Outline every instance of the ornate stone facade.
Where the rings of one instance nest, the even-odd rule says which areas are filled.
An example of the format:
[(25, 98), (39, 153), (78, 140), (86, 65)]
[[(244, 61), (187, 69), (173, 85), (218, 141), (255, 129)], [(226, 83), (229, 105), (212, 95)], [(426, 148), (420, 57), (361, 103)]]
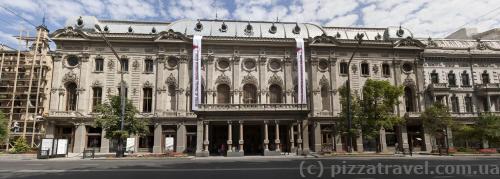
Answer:
[[(383, 138), (382, 152), (394, 150), (398, 142), (405, 150), (411, 146), (414, 150), (431, 151), (431, 141), (418, 120), (418, 115), (435, 96), (472, 95), (475, 103), (478, 98), (471, 88), (440, 90), (440, 83), (430, 84), (429, 72), (435, 70), (443, 76), (449, 65), (459, 65), (452, 69), (458, 74), (473, 68), (476, 82), (481, 70), (491, 71), (491, 83), (499, 83), (495, 65), (480, 67), (482, 63), (474, 64), (469, 69), (470, 59), (452, 60), (441, 56), (454, 57), (455, 53), (470, 58), (477, 51), (486, 56), (495, 54), (499, 42), (453, 42), (452, 44), (471, 43), (467, 47), (475, 50), (462, 52), (447, 50), (451, 42), (447, 40), (415, 39), (409, 30), (401, 27), (375, 28), (356, 28), (322, 27), (312, 24), (277, 22), (253, 22), (210, 20), (193, 21), (183, 20), (169, 23), (133, 22), (98, 20), (93, 17), (81, 17), (82, 25), (72, 24), (53, 33), (52, 40), (56, 43), (52, 87), (66, 90), (61, 93), (51, 93), (49, 121), (53, 121), (54, 135), (58, 137), (70, 137), (74, 139), (71, 144), (73, 152), (80, 152), (86, 148), (99, 148), (101, 152), (108, 152), (113, 149), (113, 143), (103, 137), (105, 133), (91, 127), (93, 120), (92, 105), (105, 101), (109, 95), (118, 95), (120, 68), (125, 70), (124, 79), (127, 85), (127, 96), (141, 112), (139, 116), (151, 124), (150, 136), (136, 137), (135, 151), (160, 153), (169, 150), (191, 153), (201, 156), (218, 153), (223, 144), (228, 156), (240, 156), (246, 154), (276, 155), (282, 152), (300, 153), (334, 151), (346, 151), (346, 138), (334, 132), (341, 108), (338, 90), (347, 81), (347, 73), (351, 73), (352, 89), (359, 92), (367, 79), (386, 80), (395, 85), (404, 85), (405, 93), (396, 109), (397, 115), (417, 120), (408, 124), (381, 131)], [(202, 35), (202, 103), (197, 111), (191, 111), (191, 47), (193, 35)], [(297, 104), (297, 73), (294, 38), (303, 38), (306, 46), (307, 104)], [(95, 23), (106, 28), (105, 33), (122, 59), (116, 59), (94, 28)], [(358, 137), (355, 149), (361, 152), (375, 150), (374, 141)], [(78, 90), (75, 109), (69, 109), (70, 96), (66, 94), (71, 83), (75, 83)], [(347, 62), (357, 47), (355, 35), (362, 32), (365, 37), (353, 59), (351, 67), (347, 67)], [(145, 110), (148, 105), (146, 91), (149, 87), (153, 90), (151, 111)], [(174, 137), (175, 147), (165, 146), (168, 137)], [(77, 65), (71, 65), (69, 58), (78, 58)], [(104, 92), (100, 97), (96, 96), (96, 89)], [(86, 124), (74, 126), (77, 122)]]

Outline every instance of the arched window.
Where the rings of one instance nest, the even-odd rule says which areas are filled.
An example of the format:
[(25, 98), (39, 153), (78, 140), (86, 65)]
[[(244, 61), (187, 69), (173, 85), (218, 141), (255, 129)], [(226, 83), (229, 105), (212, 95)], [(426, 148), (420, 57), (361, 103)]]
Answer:
[(324, 111), (326, 111), (330, 110), (330, 101), (328, 93), (328, 86), (324, 85), (321, 88), (322, 107), (323, 112)]
[(465, 71), (461, 74), (462, 86), (470, 86), (469, 76), (467, 72)]
[(406, 112), (413, 112), (415, 111), (414, 106), (414, 99), (413, 90), (409, 87), (405, 87), (404, 90), (405, 96), (404, 100), (405, 99)]
[(93, 87), (92, 89), (93, 93), (92, 100), (92, 111), (94, 112), (96, 111), (96, 107), (100, 104), (102, 103), (102, 87)]
[(76, 110), (77, 100), (77, 85), (73, 82), (66, 84), (66, 90), (67, 94), (66, 101), (66, 111), (74, 111)]
[(481, 76), (482, 76), (482, 80), (483, 84), (487, 84), (490, 83), (489, 73), (488, 75), (487, 71), (484, 71)]
[(230, 103), (230, 87), (226, 84), (221, 84), (217, 86), (217, 104), (226, 104)]
[(252, 103), (257, 103), (257, 90), (255, 85), (251, 84), (245, 84), (243, 87), (244, 94), (243, 95), (243, 101), (245, 104)]
[(270, 97), (270, 103), (282, 103), (282, 88), (278, 85), (274, 84), (269, 87)]
[(176, 109), (176, 90), (175, 85), (172, 85), (172, 84), (168, 86), (168, 93), (170, 100), (170, 109), (173, 111), (177, 110)]
[(451, 73), (448, 73), (448, 83), (450, 87), (452, 87), (456, 86), (456, 77), (454, 73), (453, 72), (449, 72)]
[(143, 89), (143, 111), (144, 113), (148, 113), (152, 112), (152, 106), (153, 92), (152, 88), (148, 87), (144, 88)]
[(367, 63), (362, 63), (361, 66), (361, 74), (364, 75), (369, 75), (369, 64)]

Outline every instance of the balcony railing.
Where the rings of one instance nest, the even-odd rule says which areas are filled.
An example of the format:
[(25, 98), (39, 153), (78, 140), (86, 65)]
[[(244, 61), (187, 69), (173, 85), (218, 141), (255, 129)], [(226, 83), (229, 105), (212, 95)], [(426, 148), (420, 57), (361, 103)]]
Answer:
[(198, 112), (199, 111), (307, 111), (308, 109), (307, 104), (200, 104)]
[(500, 83), (488, 83), (484, 84), (478, 84), (477, 83), (476, 88), (480, 90), (485, 89), (500, 89)]
[(429, 85), (430, 90), (448, 90), (451, 88), (448, 85), (448, 83), (433, 83)]

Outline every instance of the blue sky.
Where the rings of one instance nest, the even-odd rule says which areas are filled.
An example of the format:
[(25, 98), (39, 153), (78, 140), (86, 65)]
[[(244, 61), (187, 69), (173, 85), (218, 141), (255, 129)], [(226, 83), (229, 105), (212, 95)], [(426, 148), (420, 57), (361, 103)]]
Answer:
[[(185, 18), (194, 19), (214, 19), (217, 10), (218, 19), (257, 20), (274, 20), (298, 22), (307, 22), (319, 24), (325, 26), (347, 26), (380, 27), (397, 26), (402, 25), (408, 28), (418, 37), (432, 37), (436, 38), (443, 37), (462, 27), (474, 27), (482, 31), (500, 26), (500, 3), (496, 0), (216, 0), (65, 0), (0, 0), (0, 5), (12, 10), (35, 25), (41, 24), (44, 14), (46, 18), (46, 24), (51, 32), (60, 28), (64, 28), (66, 20), (71, 17), (83, 15), (92, 15), (102, 19), (160, 21), (172, 21)], [(0, 42), (16, 48), (18, 42), (11, 36), (18, 35), (20, 29), (29, 30), (31, 35), (35, 33), (33, 27), (4, 9), (0, 7)]]

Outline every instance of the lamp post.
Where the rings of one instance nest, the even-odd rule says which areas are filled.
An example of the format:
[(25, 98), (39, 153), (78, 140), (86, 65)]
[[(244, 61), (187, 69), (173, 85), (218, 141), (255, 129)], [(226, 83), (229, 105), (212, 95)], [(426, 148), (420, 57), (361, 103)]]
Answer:
[[(124, 128), (125, 105), (125, 91), (123, 77), (124, 79), (123, 68), (121, 64), (120, 67), (120, 109), (121, 107), (120, 118), (121, 123), (120, 126), (120, 131), (123, 132)], [(111, 50), (117, 59), (118, 60), (120, 61), (121, 59), (114, 49), (111, 44), (102, 31), (99, 25), (95, 23), (95, 27), (99, 32), (101, 36), (106, 43), (106, 44)], [(124, 153), (123, 148), (123, 140), (121, 136), (120, 136), (118, 140), (118, 148), (116, 151), (116, 157), (123, 157)]]
[(355, 54), (358, 50), (364, 37), (364, 34), (362, 33), (358, 33), (355, 38), (357, 40), (357, 44), (348, 62), (347, 67), (347, 72), (348, 76), (347, 83), (347, 87), (348, 95), (347, 93), (348, 113), (348, 152), (351, 153), (352, 151), (353, 146), (352, 135), (352, 121), (351, 94), (350, 77), (350, 73), (349, 69), (352, 61)]

